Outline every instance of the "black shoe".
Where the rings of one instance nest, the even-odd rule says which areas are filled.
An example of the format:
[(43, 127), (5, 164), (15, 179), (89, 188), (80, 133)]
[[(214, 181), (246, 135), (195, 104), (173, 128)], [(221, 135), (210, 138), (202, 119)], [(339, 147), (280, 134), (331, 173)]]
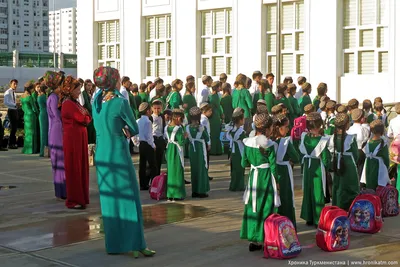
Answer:
[(251, 252), (255, 251), (262, 250), (262, 245), (257, 245), (253, 243), (250, 243), (249, 246), (249, 251)]
[(213, 177), (209, 177), (209, 181), (212, 181), (214, 178)]
[(200, 198), (200, 194), (196, 193), (192, 193), (192, 198)]
[(191, 184), (191, 182), (190, 181), (186, 181), (185, 179), (185, 184)]
[(200, 196), (198, 197), (203, 198), (207, 198), (210, 196), (207, 194), (200, 194)]
[(16, 145), (11, 145), (7, 148), (10, 149), (18, 149), (18, 146)]
[(313, 222), (306, 222), (306, 225), (309, 226), (313, 226), (314, 225)]
[(148, 191), (149, 190), (149, 186), (143, 186), (145, 187), (141, 187), (140, 190), (143, 191)]

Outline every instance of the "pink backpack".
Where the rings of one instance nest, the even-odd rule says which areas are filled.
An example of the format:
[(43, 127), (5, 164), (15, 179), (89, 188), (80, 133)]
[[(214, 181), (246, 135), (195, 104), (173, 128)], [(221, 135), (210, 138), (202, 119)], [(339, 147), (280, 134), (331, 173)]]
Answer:
[(301, 138), (302, 133), (307, 131), (306, 124), (306, 116), (302, 116), (297, 118), (294, 120), (294, 125), (291, 131), (291, 136), (292, 140), (300, 140)]
[(396, 188), (391, 185), (388, 185), (384, 187), (382, 186), (378, 186), (376, 193), (380, 198), (382, 203), (382, 213), (383, 217), (396, 216), (399, 214), (398, 192)]
[(297, 233), (291, 221), (287, 217), (276, 214), (272, 214), (265, 220), (264, 225), (264, 231), (265, 235), (264, 244), (264, 257), (267, 258), (283, 259), (287, 259), (295, 257), (300, 254), (302, 249), (298, 239)]
[(154, 177), (151, 183), (150, 192), (150, 197), (158, 201), (165, 198), (165, 194), (167, 178), (167, 174), (166, 173), (162, 173), (158, 176)]
[(379, 232), (383, 225), (383, 221), (381, 215), (382, 208), (381, 203), (381, 199), (377, 195), (369, 194), (359, 194), (354, 200), (349, 210), (348, 215), (350, 222), (350, 226), (351, 230), (355, 232), (370, 233), (375, 233)]
[(398, 135), (393, 141), (390, 146), (389, 151), (389, 157), (391, 161), (397, 164), (400, 164), (400, 135)]

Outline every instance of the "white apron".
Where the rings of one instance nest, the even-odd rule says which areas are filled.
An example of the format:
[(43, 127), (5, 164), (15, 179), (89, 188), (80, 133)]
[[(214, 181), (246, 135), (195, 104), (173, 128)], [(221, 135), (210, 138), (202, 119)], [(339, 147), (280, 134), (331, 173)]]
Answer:
[(177, 146), (180, 159), (182, 167), (184, 168), (184, 155), (183, 148), (177, 143), (175, 139), (177, 131), (179, 130), (180, 126), (175, 126), (171, 134), (171, 136), (168, 135), (168, 130), (167, 132), (168, 126), (166, 126), (165, 129), (165, 140), (166, 138), (168, 142), (167, 149), (169, 145), (172, 144)]
[(228, 131), (226, 136), (227, 138), (230, 142), (230, 148), (232, 153), (235, 153), (235, 142), (238, 146), (240, 151), (240, 155), (243, 156), (244, 149), (244, 145), (242, 141), (242, 140), (239, 139), (241, 134), (244, 132), (243, 126), (240, 127), (235, 133), (233, 137), (232, 138), (231, 132), (236, 129), (236, 125), (233, 129), (231, 129)]
[(207, 169), (208, 169), (207, 156), (207, 150), (205, 140), (201, 138), (204, 130), (204, 127), (202, 126), (199, 127), (199, 131), (197, 133), (196, 138), (194, 138), (191, 136), (190, 129), (190, 125), (186, 126), (186, 131), (188, 135), (188, 138), (190, 142), (193, 146), (194, 152), (196, 152), (195, 143), (195, 142), (199, 142), (202, 144), (203, 150), (203, 155), (206, 168)]
[[(364, 148), (363, 150), (367, 159), (375, 159), (378, 160), (379, 164), (378, 175), (378, 185), (383, 186), (385, 186), (390, 183), (390, 179), (388, 174), (388, 170), (384, 162), (382, 157), (378, 157), (377, 154), (381, 148), (381, 144), (378, 145), (372, 153), (369, 150), (369, 145), (367, 144)], [(364, 164), (364, 165), (360, 182), (366, 184), (366, 170), (367, 160), (366, 160)], [(384, 143), (384, 146), (386, 146), (386, 143)]]
[(284, 161), (283, 159), (287, 151), (288, 146), (291, 141), (291, 137), (284, 137), (286, 138), (281, 138), (281, 142), (280, 142), (278, 147), (276, 150), (276, 162), (278, 165), (285, 166), (287, 167), (289, 176), (290, 178), (292, 194), (293, 207), (295, 207), (294, 190), (294, 179), (293, 170), (291, 165), (289, 161)]

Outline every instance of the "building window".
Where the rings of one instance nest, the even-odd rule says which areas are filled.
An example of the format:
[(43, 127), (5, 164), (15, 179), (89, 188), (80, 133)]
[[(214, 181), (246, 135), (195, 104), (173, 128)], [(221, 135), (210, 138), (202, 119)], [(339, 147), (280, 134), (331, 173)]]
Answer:
[(147, 17), (146, 20), (146, 76), (149, 77), (159, 77), (172, 76), (172, 63), (171, 52), (172, 48), (171, 43), (171, 15), (164, 15), (162, 16), (157, 16)]
[(221, 73), (232, 74), (232, 38), (233, 22), (232, 11), (229, 9), (222, 9), (220, 10), (215, 10), (202, 12), (201, 16), (202, 21), (201, 40), (201, 71), (202, 75), (219, 76)]
[[(304, 73), (304, 29), (305, 25), (304, 6), (304, 0), (298, 1), (283, 2), (281, 7), (282, 13), (281, 30), (280, 28), (281, 42), (280, 50), (281, 56), (281, 64), (280, 68), (281, 76), (276, 79), (281, 81), (284, 76), (296, 76)], [(277, 5), (275, 4), (267, 5), (267, 72), (277, 73), (276, 64), (277, 49), (276, 45), (277, 35)]]
[(343, 31), (344, 73), (355, 74), (372, 74), (388, 72), (388, 62), (389, 32), (388, 28), (389, 20), (389, 0), (344, 0)]
[(29, 37), (29, 31), (24, 31), (24, 37)]
[(120, 28), (119, 21), (107, 21), (103, 22), (99, 22), (98, 27), (99, 25), (98, 54), (98, 62), (99, 66), (110, 66), (115, 68), (120, 69)]
[(24, 41), (24, 47), (27, 48), (29, 47), (29, 41)]

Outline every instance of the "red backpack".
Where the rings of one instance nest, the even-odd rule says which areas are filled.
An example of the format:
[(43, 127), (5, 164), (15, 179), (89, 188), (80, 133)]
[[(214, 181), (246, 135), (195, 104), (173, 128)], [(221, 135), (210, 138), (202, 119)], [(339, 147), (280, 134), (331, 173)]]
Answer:
[(158, 176), (154, 177), (151, 183), (150, 192), (150, 197), (158, 201), (165, 198), (166, 185), (167, 181), (167, 175), (166, 173), (162, 173)]
[(287, 259), (295, 257), (301, 253), (301, 246), (298, 239), (297, 233), (293, 224), (287, 217), (276, 214), (272, 214), (265, 220), (264, 225), (264, 231), (265, 235), (264, 244), (264, 257), (267, 258), (283, 259)]
[(306, 124), (306, 116), (302, 116), (297, 118), (294, 120), (294, 125), (292, 129), (291, 130), (291, 136), (292, 140), (300, 140), (301, 138), (302, 133), (307, 131)]
[(349, 210), (349, 214), (350, 226), (351, 230), (356, 232), (371, 233), (375, 233), (379, 232), (383, 225), (383, 221), (381, 215), (382, 208), (381, 203), (379, 196), (371, 194), (361, 194), (356, 197), (353, 202)]
[(316, 236), (316, 240), (317, 246), (321, 248), (322, 250), (331, 252), (344, 250), (348, 249), (350, 242), (349, 233), (350, 227), (350, 223), (347, 216), (347, 212), (340, 208), (335, 206), (328, 206), (323, 208), (320, 217)]
[(388, 185), (384, 187), (382, 186), (378, 186), (376, 192), (376, 194), (380, 197), (382, 204), (382, 211), (383, 217), (396, 216), (399, 214), (398, 192), (396, 188), (391, 185)]

